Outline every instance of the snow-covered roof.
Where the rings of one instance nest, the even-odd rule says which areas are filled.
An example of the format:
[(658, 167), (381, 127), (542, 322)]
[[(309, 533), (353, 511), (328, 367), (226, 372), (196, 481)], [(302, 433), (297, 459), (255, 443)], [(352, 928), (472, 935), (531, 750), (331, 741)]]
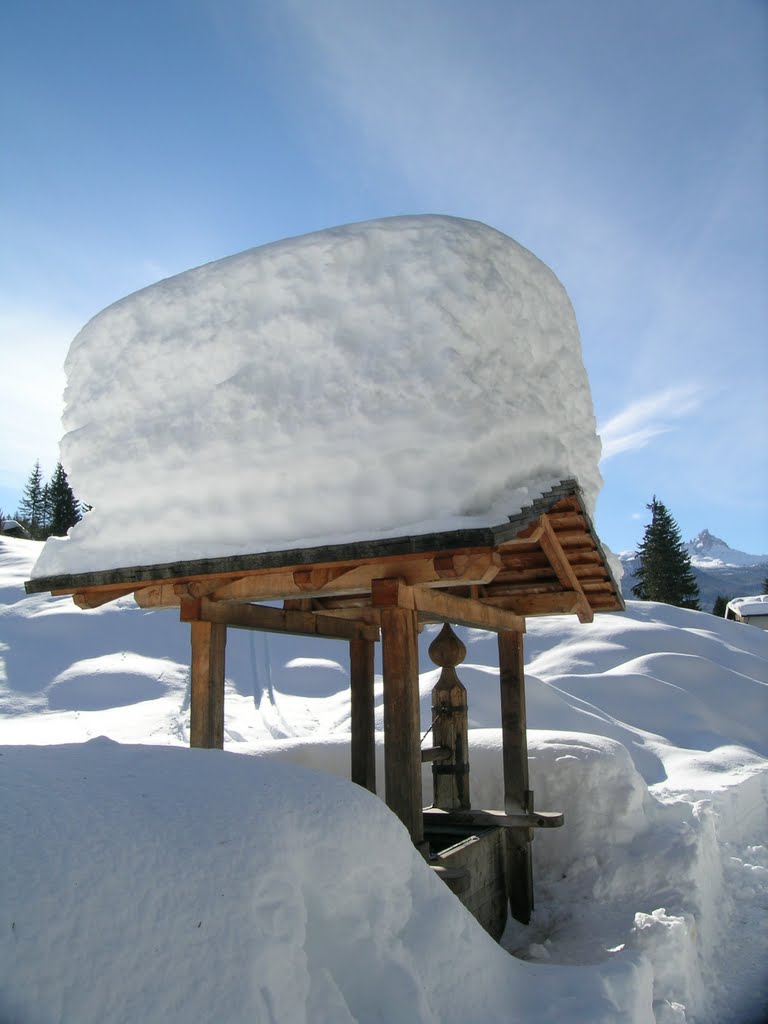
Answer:
[(735, 613), (742, 617), (749, 616), (768, 616), (768, 595), (757, 595), (733, 598), (728, 602), (727, 609), (731, 609)]
[(189, 271), (128, 296), (99, 314), (75, 338), (68, 353), (62, 458), (77, 496), (94, 507), (65, 539), (49, 540), (32, 575), (37, 576), (499, 525), (564, 478), (577, 480), (590, 515), (601, 483), (598, 467), (600, 448), (575, 317), (564, 289), (547, 266), (510, 238), (482, 223), (441, 216), (409, 216), (350, 225), (267, 245)]

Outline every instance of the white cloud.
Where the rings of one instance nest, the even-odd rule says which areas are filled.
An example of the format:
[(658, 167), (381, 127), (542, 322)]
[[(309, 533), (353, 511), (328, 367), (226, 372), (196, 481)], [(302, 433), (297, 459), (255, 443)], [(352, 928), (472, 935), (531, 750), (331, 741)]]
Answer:
[(675, 423), (694, 411), (700, 405), (704, 390), (698, 385), (692, 384), (663, 390), (632, 402), (619, 413), (603, 424), (599, 429), (603, 445), (603, 461), (621, 453), (645, 447), (655, 438), (674, 429)]

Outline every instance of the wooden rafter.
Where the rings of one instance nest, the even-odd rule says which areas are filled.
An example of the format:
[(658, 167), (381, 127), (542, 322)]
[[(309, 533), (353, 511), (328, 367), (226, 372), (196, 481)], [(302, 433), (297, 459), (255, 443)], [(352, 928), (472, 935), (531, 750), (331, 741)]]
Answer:
[(579, 581), (546, 514), (542, 516), (543, 529), (539, 541), (542, 549), (547, 556), (563, 588), (574, 591), (580, 596), (575, 611), (580, 622), (590, 622), (594, 619), (592, 609)]
[(120, 598), (131, 595), (133, 588), (117, 587), (119, 588), (104, 588), (94, 591), (79, 591), (71, 595), (76, 606), (84, 610), (88, 610), (95, 609)]

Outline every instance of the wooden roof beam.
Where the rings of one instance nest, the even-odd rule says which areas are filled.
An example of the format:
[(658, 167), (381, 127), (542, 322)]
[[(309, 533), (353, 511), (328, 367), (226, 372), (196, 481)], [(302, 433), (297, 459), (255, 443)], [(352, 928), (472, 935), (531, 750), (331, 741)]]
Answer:
[(593, 611), (578, 579), (566, 555), (546, 514), (541, 517), (543, 530), (539, 540), (540, 546), (547, 556), (558, 578), (564, 589), (574, 591), (580, 596), (575, 611), (580, 621), (584, 623), (593, 621)]
[(495, 631), (525, 632), (525, 620), (515, 613), (488, 605), (477, 599), (453, 596), (442, 591), (421, 586), (410, 586), (396, 578), (385, 578), (372, 581), (372, 603), (374, 607), (399, 607), (416, 611), (420, 616), (448, 623)]
[(246, 576), (217, 588), (210, 594), (211, 599), (226, 602), (278, 600), (288, 598), (319, 598), (332, 595), (369, 595), (373, 579), (395, 577), (403, 579), (408, 585), (422, 585), (431, 587), (448, 586), (457, 583), (486, 583), (495, 578), (501, 567), (500, 559), (490, 550), (409, 557), (322, 568), (299, 569)]
[(119, 588), (103, 589), (92, 591), (77, 591), (72, 594), (72, 598), (75, 605), (80, 609), (87, 610), (95, 609), (120, 598), (132, 594), (133, 588), (117, 587)]
[(204, 621), (239, 628), (345, 640), (365, 639), (374, 641), (379, 639), (379, 630), (377, 626), (363, 622), (353, 621), (312, 612), (294, 611), (253, 604), (225, 604), (206, 599), (184, 598), (181, 602), (180, 616), (182, 622)]

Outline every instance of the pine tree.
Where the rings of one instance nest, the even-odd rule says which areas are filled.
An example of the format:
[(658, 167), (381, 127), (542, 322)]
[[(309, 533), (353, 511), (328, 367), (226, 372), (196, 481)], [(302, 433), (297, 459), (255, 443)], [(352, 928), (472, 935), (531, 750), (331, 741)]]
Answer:
[(637, 582), (632, 589), (634, 596), (642, 600), (653, 600), (681, 607), (699, 610), (699, 590), (691, 567), (690, 558), (683, 544), (680, 532), (675, 521), (663, 504), (654, 497), (647, 507), (651, 512), (651, 521), (646, 527), (643, 540), (638, 549), (639, 567), (636, 573)]
[(768, 595), (768, 576), (764, 579), (762, 587), (762, 593), (766, 595)]
[(34, 539), (42, 539), (44, 530), (44, 498), (43, 491), (44, 483), (39, 461), (35, 463), (34, 468), (25, 487), (24, 493), (17, 512), (17, 516), (27, 528)]
[(52, 500), (50, 484), (46, 482), (42, 490), (42, 497), (40, 521), (40, 531), (42, 538), (46, 539), (50, 534), (50, 526), (52, 514)]
[(725, 617), (727, 606), (730, 598), (722, 595), (718, 595), (712, 609), (712, 614), (716, 616)]
[(69, 528), (75, 525), (81, 518), (79, 503), (75, 497), (61, 463), (58, 463), (55, 470), (48, 488), (50, 500), (50, 519), (47, 530), (48, 536), (65, 536)]

